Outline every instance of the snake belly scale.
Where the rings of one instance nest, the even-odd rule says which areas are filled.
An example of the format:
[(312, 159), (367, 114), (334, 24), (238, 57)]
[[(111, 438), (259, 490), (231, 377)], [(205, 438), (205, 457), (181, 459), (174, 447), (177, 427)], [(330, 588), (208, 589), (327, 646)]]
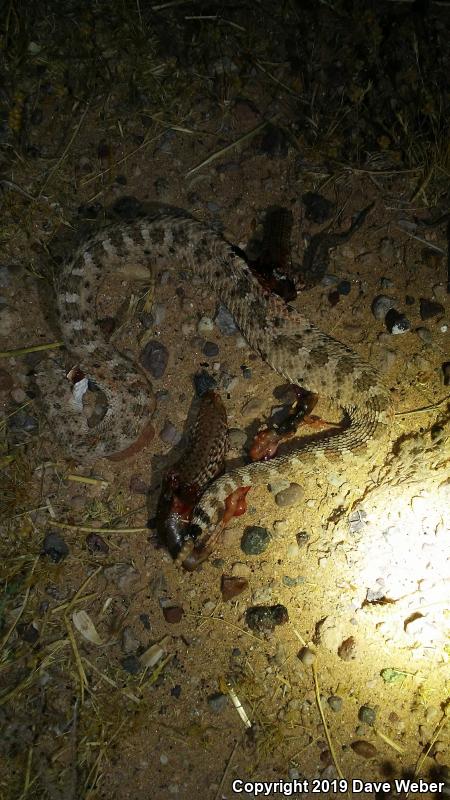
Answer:
[(154, 411), (155, 401), (150, 384), (138, 367), (109, 344), (96, 321), (96, 295), (107, 271), (126, 263), (143, 266), (155, 271), (175, 265), (198, 275), (230, 311), (249, 345), (278, 373), (289, 381), (330, 400), (342, 409), (347, 426), (338, 433), (308, 444), (299, 451), (267, 462), (257, 462), (234, 470), (217, 479), (206, 491), (195, 508), (192, 523), (199, 535), (207, 535), (230, 493), (239, 487), (266, 484), (280, 477), (296, 476), (318, 464), (324, 477), (330, 462), (345, 462), (367, 453), (374, 445), (378, 450), (387, 437), (392, 415), (391, 396), (375, 369), (349, 348), (320, 330), (296, 309), (262, 288), (242, 257), (218, 233), (183, 212), (164, 210), (151, 215), (104, 229), (83, 244), (63, 266), (56, 289), (59, 320), (66, 348), (83, 373), (103, 391), (107, 401), (107, 411), (97, 427), (89, 427), (62, 369), (49, 358), (41, 364), (36, 378), (40, 391), (40, 402), (54, 432), (72, 456), (82, 459), (106, 457), (130, 447)]

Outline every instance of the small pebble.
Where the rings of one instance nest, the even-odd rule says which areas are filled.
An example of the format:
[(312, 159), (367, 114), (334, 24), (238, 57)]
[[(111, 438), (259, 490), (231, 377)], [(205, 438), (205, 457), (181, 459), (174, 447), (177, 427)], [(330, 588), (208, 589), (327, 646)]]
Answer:
[(303, 584), (305, 580), (303, 576), (291, 577), (285, 574), (282, 579), (282, 584), (289, 588), (294, 588), (298, 586)]
[(295, 483), (291, 483), (287, 488), (277, 493), (274, 500), (279, 507), (291, 507), (300, 503), (300, 502), (304, 496), (304, 491), (303, 487)]
[(359, 721), (367, 724), (373, 726), (375, 722), (376, 718), (376, 710), (370, 706), (364, 705), (360, 707), (358, 713), (358, 717)]
[(4, 369), (0, 367), (0, 391), (7, 391), (12, 388), (14, 384), (14, 380), (12, 376)]
[(157, 340), (152, 340), (146, 344), (140, 355), (140, 364), (155, 378), (161, 378), (164, 374), (167, 366), (169, 354), (167, 349), (163, 343)]
[(231, 313), (221, 304), (220, 304), (219, 308), (214, 320), (221, 333), (226, 336), (234, 335), (239, 332), (239, 330)]
[(327, 700), (328, 704), (332, 710), (336, 713), (340, 712), (342, 710), (343, 702), (342, 698), (340, 696), (332, 695)]
[(203, 316), (199, 321), (197, 326), (197, 330), (199, 334), (205, 336), (209, 333), (214, 329), (214, 323), (211, 318), (207, 316)]
[(258, 526), (250, 526), (245, 530), (241, 540), (241, 548), (246, 555), (259, 555), (266, 550), (270, 543), (271, 537), (269, 531), (265, 528)]
[(394, 308), (396, 302), (391, 298), (384, 295), (379, 295), (373, 300), (372, 307), (372, 312), (374, 316), (377, 320), (383, 321), (390, 310)]
[(180, 442), (182, 437), (182, 434), (170, 421), (166, 421), (162, 429), (159, 434), (161, 440), (166, 444), (174, 446)]
[(230, 576), (222, 575), (221, 582), (221, 592), (223, 601), (228, 601), (245, 591), (248, 587), (248, 580), (244, 577), (234, 576), (236, 575)]
[(121, 661), (122, 666), (125, 671), (132, 675), (137, 675), (142, 670), (142, 666), (137, 656), (132, 654), (127, 656), (123, 659)]
[(131, 626), (125, 626), (122, 632), (122, 650), (127, 654), (135, 653), (140, 646), (140, 641), (135, 635), (133, 630)]
[(351, 285), (350, 281), (346, 280), (342, 280), (337, 286), (337, 292), (341, 295), (345, 295), (343, 296), (350, 294), (351, 289)]
[(210, 358), (218, 355), (219, 351), (219, 346), (215, 343), (210, 341), (206, 341), (202, 348), (202, 352), (206, 357)]
[(164, 606), (162, 610), (165, 621), (170, 624), (175, 624), (180, 622), (184, 613), (184, 609), (180, 606)]
[(351, 743), (351, 747), (356, 754), (363, 758), (368, 759), (374, 758), (377, 754), (378, 751), (374, 745), (364, 740), (359, 740)]
[(43, 544), (43, 550), (46, 555), (48, 555), (53, 562), (58, 563), (63, 560), (68, 556), (69, 552), (68, 546), (62, 537), (58, 533), (50, 532), (45, 536)]
[(229, 432), (228, 438), (229, 444), (230, 449), (237, 450), (242, 450), (246, 443), (247, 439), (247, 435), (245, 431), (237, 428), (232, 428)]
[(286, 624), (289, 620), (288, 612), (285, 606), (281, 604), (277, 604), (272, 606), (264, 606), (260, 605), (249, 608), (246, 612), (246, 622), (249, 628), (253, 630), (257, 630), (262, 632), (274, 630), (275, 626)]
[(242, 577), (248, 579), (252, 576), (252, 571), (250, 567), (246, 564), (242, 562), (235, 562), (232, 567), (231, 574), (235, 577)]
[(312, 666), (316, 659), (316, 654), (312, 650), (307, 647), (303, 647), (298, 654), (299, 659), (306, 667)]
[(380, 281), (380, 287), (384, 290), (389, 290), (393, 288), (394, 288), (394, 284), (392, 280), (388, 278), (384, 277), (382, 277)]
[(220, 713), (226, 706), (228, 702), (228, 698), (227, 695), (220, 693), (216, 693), (209, 696), (207, 701), (210, 709), (215, 713)]
[(444, 303), (448, 298), (448, 294), (446, 288), (443, 284), (435, 284), (433, 287), (433, 295), (439, 302)]
[(13, 389), (10, 394), (12, 400), (18, 404), (22, 404), (23, 403), (27, 400), (27, 396), (23, 389), (19, 387), (18, 387), (14, 389)]
[(392, 335), (397, 335), (405, 333), (411, 329), (411, 324), (409, 320), (404, 315), (400, 313), (395, 309), (391, 309), (391, 310), (387, 312), (385, 319), (385, 323), (388, 330)]
[(252, 378), (252, 371), (249, 367), (245, 366), (242, 366), (241, 368), (243, 377), (244, 379), (249, 380)]

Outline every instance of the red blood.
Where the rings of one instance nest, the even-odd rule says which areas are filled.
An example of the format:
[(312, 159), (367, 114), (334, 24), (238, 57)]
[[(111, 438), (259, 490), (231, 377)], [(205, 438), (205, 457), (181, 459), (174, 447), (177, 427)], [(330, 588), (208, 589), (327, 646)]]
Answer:
[(224, 527), (233, 517), (241, 516), (245, 513), (247, 509), (246, 504), (246, 496), (251, 487), (240, 487), (227, 497), (225, 501), (225, 510), (221, 523)]
[(281, 437), (275, 430), (265, 429), (255, 436), (249, 453), (251, 461), (256, 461), (267, 460), (271, 458), (276, 454)]

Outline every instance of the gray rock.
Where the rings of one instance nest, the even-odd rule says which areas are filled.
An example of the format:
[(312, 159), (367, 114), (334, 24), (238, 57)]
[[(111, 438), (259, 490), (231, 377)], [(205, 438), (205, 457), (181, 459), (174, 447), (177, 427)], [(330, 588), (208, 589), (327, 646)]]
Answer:
[(164, 374), (167, 366), (169, 354), (167, 349), (163, 343), (157, 340), (151, 340), (146, 345), (140, 355), (140, 364), (155, 378), (161, 378)]
[(136, 652), (140, 646), (140, 641), (135, 635), (131, 626), (125, 626), (122, 632), (122, 649), (124, 653), (128, 654)]
[(182, 433), (167, 419), (159, 435), (161, 440), (166, 444), (174, 446), (180, 442), (182, 437)]
[(372, 312), (374, 316), (377, 320), (383, 321), (385, 318), (388, 311), (394, 308), (395, 302), (392, 298), (385, 295), (379, 295), (373, 300), (372, 307)]
[(210, 709), (215, 713), (220, 713), (226, 706), (228, 702), (227, 695), (220, 693), (216, 693), (209, 696), (207, 701)]
[(217, 356), (219, 352), (219, 346), (215, 343), (210, 341), (206, 341), (202, 348), (202, 352), (205, 356), (209, 358)]
[(230, 336), (234, 335), (239, 332), (239, 330), (231, 313), (221, 304), (220, 304), (216, 315), (214, 320), (221, 333), (226, 336)]
[(304, 496), (304, 488), (295, 483), (291, 483), (289, 487), (277, 493), (274, 500), (279, 507), (290, 507), (299, 503)]
[(329, 697), (327, 701), (330, 708), (336, 713), (340, 712), (342, 710), (343, 702), (342, 698), (338, 696), (334, 695), (333, 695)]
[(258, 555), (264, 552), (269, 545), (271, 538), (269, 531), (265, 528), (258, 526), (250, 526), (245, 530), (241, 540), (241, 549), (248, 555)]

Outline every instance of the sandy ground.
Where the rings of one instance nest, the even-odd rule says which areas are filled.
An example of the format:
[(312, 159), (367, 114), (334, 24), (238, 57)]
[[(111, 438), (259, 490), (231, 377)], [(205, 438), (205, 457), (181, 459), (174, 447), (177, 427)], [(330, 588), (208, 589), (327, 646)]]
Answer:
[[(347, 228), (354, 213), (375, 200), (375, 208), (360, 232), (331, 254), (328, 275), (350, 283), (351, 291), (332, 306), (333, 277), (297, 297), (296, 304), (317, 325), (351, 347), (380, 369), (395, 398), (396, 412), (390, 448), (375, 464), (349, 464), (345, 472), (314, 485), (300, 474), (296, 503), (281, 508), (266, 487), (250, 491), (247, 515), (232, 521), (211, 557), (197, 573), (184, 573), (144, 529), (156, 506), (161, 477), (183, 447), (172, 442), (189, 429), (195, 409), (193, 377), (202, 367), (217, 377), (233, 434), (229, 463), (242, 461), (253, 434), (279, 403), (276, 392), (285, 383), (249, 350), (238, 333), (225, 336), (214, 323), (206, 336), (198, 328), (201, 317), (215, 318), (217, 299), (174, 265), (151, 287), (107, 279), (98, 298), (97, 317), (113, 317), (126, 299), (143, 297), (149, 288), (154, 302), (126, 316), (116, 346), (138, 357), (148, 340), (157, 339), (170, 351), (167, 370), (153, 385), (158, 394), (153, 441), (132, 459), (84, 464), (73, 461), (47, 425), (35, 401), (28, 405), (31, 370), (42, 353), (1, 358), (1, 406), (18, 423), (9, 427), (6, 453), (14, 455), (6, 485), (15, 502), (5, 512), (4, 561), (7, 595), (0, 717), (2, 728), (0, 793), (3, 798), (209, 798), (213, 800), (258, 796), (232, 781), (304, 781), (295, 797), (406, 797), (394, 783), (403, 776), (443, 781), (448, 762), (448, 578), (448, 433), (442, 365), (448, 359), (450, 314), (445, 286), (445, 261), (425, 245), (446, 246), (443, 227), (423, 231), (404, 227), (424, 210), (406, 202), (410, 187), (407, 176), (396, 174), (373, 181), (369, 173), (344, 169), (328, 174), (289, 145), (274, 155), (263, 151), (260, 134), (192, 174), (188, 172), (211, 153), (210, 137), (218, 131), (231, 143), (261, 123), (253, 105), (281, 114), (286, 109), (275, 90), (269, 99), (257, 84), (250, 102), (219, 105), (197, 104), (184, 124), (203, 136), (158, 128), (154, 143), (127, 157), (136, 146), (134, 132), (123, 118), (123, 139), (98, 169), (94, 159), (99, 140), (108, 134), (91, 108), (57, 183), (66, 205), (46, 203), (47, 192), (30, 210), (26, 197), (16, 195), (7, 210), (16, 229), (7, 246), (1, 274), (5, 300), (1, 316), (3, 349), (25, 348), (58, 340), (51, 319), (52, 298), (47, 276), (58, 271), (58, 257), (74, 246), (74, 239), (103, 223), (104, 211), (122, 197), (173, 204), (222, 229), (230, 240), (245, 247), (268, 206), (280, 203), (293, 211), (292, 262), (301, 263), (306, 237), (321, 228), (305, 218), (302, 193), (317, 190), (336, 204), (335, 230)], [(373, 315), (370, 305), (378, 294), (388, 294), (412, 322), (409, 333), (393, 337)], [(289, 622), (266, 634), (249, 629), (244, 614), (250, 606), (280, 604), (288, 608)], [(248, 556), (240, 549), (243, 530), (258, 524), (271, 534), (266, 551)], [(249, 589), (225, 603), (220, 590), (222, 574), (246, 576)], [(45, 534), (59, 533), (69, 552), (58, 564), (42, 553)], [(108, 552), (89, 552), (85, 528), (129, 529), (126, 533), (103, 532)], [(85, 610), (99, 635), (97, 644), (78, 631), (72, 613)], [(59, 123), (58, 108), (50, 105), (37, 138), (45, 142)], [(419, 313), (420, 297), (441, 303), (445, 309), (424, 322)], [(167, 607), (182, 607), (181, 621), (166, 621)], [(305, 645), (315, 654), (314, 667), (298, 658)], [(152, 665), (148, 649), (160, 642), (161, 658)], [(204, 356), (205, 340), (218, 344), (218, 355)], [(328, 419), (331, 411), (322, 397), (316, 412)], [(289, 784), (282, 795), (274, 786), (263, 797), (289, 796)], [(409, 797), (436, 797), (423, 786)], [(18, 165), (14, 180), (19, 184), (27, 177)], [(91, 207), (81, 222), (77, 208)]]

